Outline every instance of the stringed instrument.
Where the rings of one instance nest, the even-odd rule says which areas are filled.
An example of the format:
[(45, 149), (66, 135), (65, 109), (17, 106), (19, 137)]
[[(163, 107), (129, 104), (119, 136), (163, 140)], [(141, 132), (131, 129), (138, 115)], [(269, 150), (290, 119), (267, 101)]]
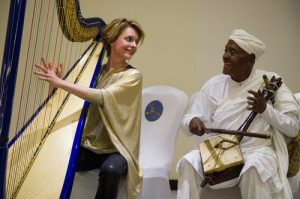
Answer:
[[(203, 165), (204, 176), (204, 180), (201, 185), (203, 188), (207, 183), (210, 185), (214, 185), (239, 177), (241, 171), (244, 165), (244, 161), (239, 145), (242, 140), (244, 136), (249, 136), (261, 138), (271, 138), (261, 134), (257, 134), (246, 132), (258, 113), (254, 111), (252, 111), (246, 119), (238, 129), (237, 131), (233, 131), (220, 129), (205, 129), (205, 133), (221, 133), (219, 136), (213, 137), (200, 143), (199, 145), (201, 157)], [(265, 86), (262, 90), (263, 95), (266, 101), (270, 100), (274, 104), (274, 100), (275, 92), (278, 90), (282, 83), (282, 79), (273, 76), (269, 82), (265, 74), (263, 77)]]
[(49, 84), (41, 81), (34, 77), (35, 64), (39, 64), (42, 57), (56, 65), (64, 63), (62, 78), (67, 82), (79, 84), (86, 87), (95, 85), (102, 61), (105, 54), (105, 49), (101, 42), (101, 32), (106, 25), (102, 18), (84, 18), (80, 12), (79, 0), (55, 0), (41, 1), (11, 0), (7, 22), (7, 29), (3, 27), (2, 34), (6, 35), (0, 79), (0, 185), (0, 199), (25, 198), (70, 198), (76, 163), (76, 156), (88, 107), (87, 103), (60, 89), (49, 89)]

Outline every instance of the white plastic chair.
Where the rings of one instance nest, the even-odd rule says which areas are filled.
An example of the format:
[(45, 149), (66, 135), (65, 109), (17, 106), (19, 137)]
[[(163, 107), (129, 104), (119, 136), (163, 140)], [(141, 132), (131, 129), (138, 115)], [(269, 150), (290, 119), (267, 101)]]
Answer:
[(185, 111), (188, 101), (188, 99), (185, 93), (175, 88), (168, 86), (154, 86), (143, 89), (142, 114), (142, 125), (140, 145), (140, 154), (139, 158), (140, 164), (143, 169), (143, 186), (141, 194), (141, 199), (168, 199), (172, 198), (169, 183), (169, 175), (171, 168), (173, 153), (179, 129), (180, 122)]
[[(188, 100), (187, 96), (181, 91), (175, 88), (167, 86), (155, 86), (143, 89), (142, 102), (142, 122), (140, 146), (140, 155), (139, 157), (140, 163), (143, 169), (143, 188), (140, 197), (142, 199), (171, 199), (171, 191), (169, 185), (169, 174), (171, 166), (174, 148), (179, 129), (180, 121), (184, 113)], [(71, 199), (87, 198), (93, 198), (96, 192), (98, 181), (98, 170), (92, 170), (87, 172), (76, 173), (71, 196)], [(120, 182), (118, 195), (117, 199), (126, 199), (125, 182)], [(162, 111), (161, 115), (158, 114)]]

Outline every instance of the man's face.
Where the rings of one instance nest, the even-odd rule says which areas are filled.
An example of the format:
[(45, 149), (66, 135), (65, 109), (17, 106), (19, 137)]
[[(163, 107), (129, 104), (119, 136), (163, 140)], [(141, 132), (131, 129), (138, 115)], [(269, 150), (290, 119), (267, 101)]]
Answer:
[(250, 74), (251, 73), (254, 62), (251, 61), (250, 56), (249, 54), (237, 45), (234, 41), (230, 40), (229, 40), (225, 47), (223, 58), (224, 65), (223, 68), (223, 74), (231, 76), (232, 79), (238, 82), (245, 81), (243, 80), (247, 79)]

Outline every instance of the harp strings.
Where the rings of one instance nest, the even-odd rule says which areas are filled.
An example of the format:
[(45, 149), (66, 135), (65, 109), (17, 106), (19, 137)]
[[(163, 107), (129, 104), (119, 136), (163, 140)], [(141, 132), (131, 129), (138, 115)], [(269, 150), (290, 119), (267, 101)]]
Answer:
[[(12, 197), (13, 191), (20, 181), (20, 174), (24, 172), (24, 168), (20, 163), (22, 162), (20, 161), (22, 154), (25, 160), (28, 156), (27, 153), (23, 154), (24, 150), (28, 150), (28, 146), (24, 147), (24, 149), (21, 149), (21, 145), (24, 141), (24, 136), (20, 136), (10, 150), (12, 150), (11, 156), (9, 164), (9, 170), (7, 173), (8, 178), (6, 187), (7, 193), (7, 197), (10, 198)], [(25, 90), (25, 81), (28, 67), (29, 57), (29, 52), (31, 48), (31, 42), (33, 34), (32, 33), (33, 31), (34, 17), (36, 9), (36, 0), (35, 0), (34, 5), (33, 14), (31, 18), (31, 24), (29, 40), (27, 51), (26, 55), (25, 70), (23, 74), (23, 82), (21, 92), (21, 98), (23, 98)], [(15, 130), (15, 135), (18, 130), (21, 124), (20, 120), (23, 120), (23, 124), (24, 122), (27, 109), (28, 106), (25, 106), (25, 110), (23, 115), (18, 113), (17, 118), (17, 122)], [(17, 112), (21, 113), (21, 109), (23, 104), (21, 99), (19, 102), (19, 111)], [(24, 101), (28, 101), (28, 99), (26, 100)]]
[[(69, 71), (71, 66), (78, 58), (82, 52), (83, 47), (82, 43), (69, 42), (63, 35), (58, 23), (55, 10), (56, 6), (55, 1), (49, 0), (36, 0), (27, 2), (31, 4), (31, 12), (28, 7), (25, 14), (31, 14), (30, 18), (30, 22), (27, 39), (23, 39), (22, 44), (27, 46), (24, 51), (20, 50), (24, 57), (24, 61), (19, 61), (19, 67), (23, 68), (22, 80), (20, 84), (20, 100), (17, 107), (17, 112), (15, 125), (11, 129), (10, 137), (18, 137), (9, 149), (9, 154), (7, 170), (7, 182), (6, 184), (7, 198), (14, 198), (18, 189), (21, 185), (24, 178), (36, 153), (39, 146), (45, 135), (55, 113), (66, 96), (66, 92), (62, 92), (59, 88), (54, 95), (58, 95), (58, 102), (51, 98), (45, 108), (45, 110), (41, 116), (37, 116), (32, 122), (27, 122), (35, 113), (37, 109), (49, 95), (49, 83), (37, 80), (33, 73), (35, 69), (34, 64), (40, 63), (40, 57), (45, 57), (46, 60), (50, 61), (56, 65), (61, 62), (64, 63), (64, 72)], [(76, 74), (72, 72), (71, 82), (76, 79)], [(27, 129), (20, 134), (18, 133), (23, 129)], [(79, 71), (76, 66), (74, 70)], [(62, 27), (66, 28), (66, 24)]]

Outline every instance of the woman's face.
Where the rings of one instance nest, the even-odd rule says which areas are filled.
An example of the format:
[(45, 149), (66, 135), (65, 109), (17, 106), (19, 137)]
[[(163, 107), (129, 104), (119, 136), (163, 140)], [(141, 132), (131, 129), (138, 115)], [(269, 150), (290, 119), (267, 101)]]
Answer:
[(111, 48), (111, 52), (110, 57), (112, 58), (119, 59), (123, 61), (129, 60), (134, 55), (137, 50), (137, 46), (139, 42), (139, 36), (136, 30), (131, 27), (127, 27), (119, 36), (116, 41), (115, 41), (110, 44)]

